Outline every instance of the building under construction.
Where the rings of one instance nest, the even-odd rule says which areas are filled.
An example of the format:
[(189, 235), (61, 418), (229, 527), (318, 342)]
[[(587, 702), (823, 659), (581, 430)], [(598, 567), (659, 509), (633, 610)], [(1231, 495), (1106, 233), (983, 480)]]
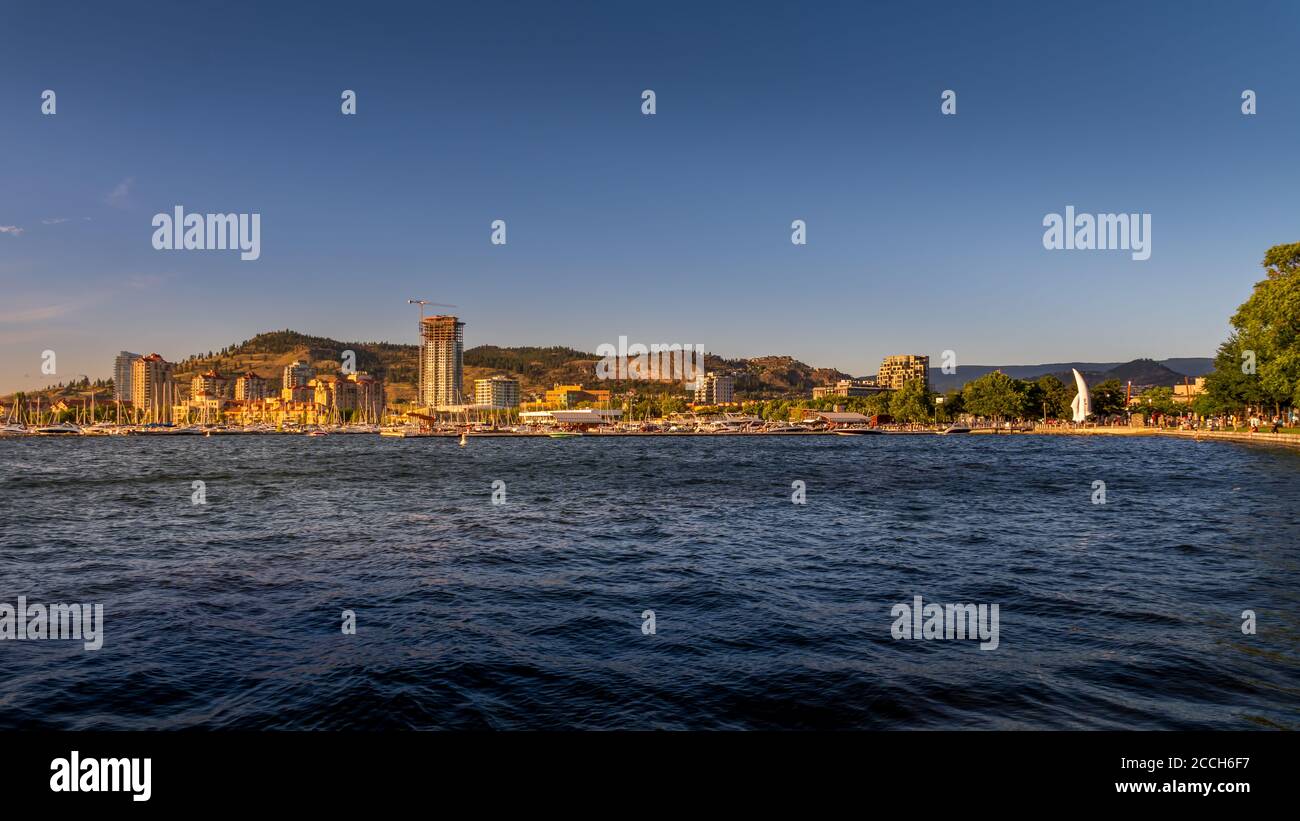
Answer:
[(463, 323), (456, 316), (440, 315), (421, 318), (420, 327), (421, 342), (418, 399), (422, 406), (435, 408), (463, 404)]

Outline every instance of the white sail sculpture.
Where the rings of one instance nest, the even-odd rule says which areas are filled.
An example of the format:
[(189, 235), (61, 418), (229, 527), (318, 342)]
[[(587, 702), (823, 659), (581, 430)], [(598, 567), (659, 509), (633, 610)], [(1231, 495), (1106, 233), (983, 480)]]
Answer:
[(1083, 377), (1077, 369), (1072, 369), (1077, 389), (1077, 394), (1071, 404), (1074, 422), (1083, 422), (1092, 413), (1089, 389)]

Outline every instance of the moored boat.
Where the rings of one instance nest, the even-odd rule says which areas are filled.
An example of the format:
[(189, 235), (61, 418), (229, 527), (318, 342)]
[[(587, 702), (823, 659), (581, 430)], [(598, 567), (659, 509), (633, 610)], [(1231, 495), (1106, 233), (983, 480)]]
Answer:
[(72, 423), (62, 423), (34, 428), (31, 432), (38, 435), (77, 435), (82, 433), (82, 428)]

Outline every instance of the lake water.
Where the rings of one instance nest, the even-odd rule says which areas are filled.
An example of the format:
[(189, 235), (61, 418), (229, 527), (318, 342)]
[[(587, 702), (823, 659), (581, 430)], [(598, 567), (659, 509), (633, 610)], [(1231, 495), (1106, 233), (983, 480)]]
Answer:
[[(91, 652), (75, 641), (0, 641), (0, 728), (133, 729), (549, 728), (1299, 728), (1300, 724), (1300, 453), (1219, 443), (1149, 438), (1015, 436), (739, 437), (520, 439), (394, 439), (336, 436), (0, 439), (0, 601), (103, 603), (104, 647)], [(895, 640), (891, 608), (919, 596), (928, 602), (998, 604), (999, 647), (982, 651), (977, 640)], [(1257, 633), (1242, 634), (1242, 611), (1256, 613)], [(344, 609), (356, 614), (355, 635), (340, 631)], [(791, 503), (796, 480), (806, 487), (806, 504)], [(206, 504), (193, 505), (194, 481), (203, 481)], [(1105, 482), (1106, 504), (1094, 504), (1094, 481)], [(505, 504), (492, 504), (495, 480), (504, 482)], [(654, 634), (642, 631), (646, 610), (654, 611)]]

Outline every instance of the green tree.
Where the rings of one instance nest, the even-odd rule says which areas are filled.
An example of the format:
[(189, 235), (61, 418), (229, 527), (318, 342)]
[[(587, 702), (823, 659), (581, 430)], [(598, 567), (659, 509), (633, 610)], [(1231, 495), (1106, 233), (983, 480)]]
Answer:
[(894, 392), (889, 405), (891, 415), (898, 421), (913, 423), (929, 421), (933, 413), (933, 401), (923, 379), (914, 379), (908, 381), (900, 388)]
[(1093, 386), (1090, 392), (1092, 414), (1100, 416), (1114, 415), (1123, 413), (1126, 408), (1125, 391), (1118, 379), (1110, 379)]
[(1034, 383), (1037, 389), (1037, 401), (1034, 408), (1035, 412), (1041, 412), (1047, 419), (1072, 419), (1072, 411), (1070, 405), (1074, 393), (1059, 379), (1052, 375), (1045, 375), (1038, 378)]
[(1016, 381), (1000, 371), (992, 371), (966, 384), (962, 390), (962, 399), (966, 412), (998, 421), (1021, 418), (1023, 414), (1023, 396), (1017, 387)]
[(891, 392), (887, 391), (883, 391), (864, 398), (863, 408), (862, 412), (868, 416), (872, 416), (890, 414), (890, 409), (892, 402)]
[(1234, 332), (1219, 350), (1213, 373), (1207, 376), (1207, 389), (1221, 406), (1238, 407), (1249, 405), (1271, 406), (1277, 411), (1283, 406), (1300, 404), (1300, 242), (1274, 246), (1267, 251), (1262, 264), (1266, 271), (1266, 279), (1256, 283), (1250, 296), (1230, 318)]
[(1171, 416), (1180, 415), (1186, 408), (1175, 401), (1173, 389), (1169, 387), (1155, 387), (1148, 390), (1139, 396), (1137, 408), (1143, 413), (1150, 413)]
[(966, 411), (965, 410), (961, 390), (957, 389), (950, 392), (943, 397), (944, 401), (937, 404), (938, 413), (938, 417), (941, 422), (948, 422), (954, 420)]

